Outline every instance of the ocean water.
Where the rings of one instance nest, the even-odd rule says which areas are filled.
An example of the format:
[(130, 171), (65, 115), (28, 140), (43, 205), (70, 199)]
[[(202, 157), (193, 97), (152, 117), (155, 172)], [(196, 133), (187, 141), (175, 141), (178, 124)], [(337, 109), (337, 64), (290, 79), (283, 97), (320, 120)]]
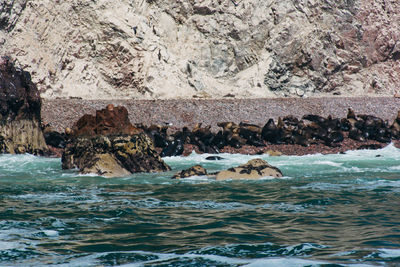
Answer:
[(102, 177), (78, 175), (75, 171), (62, 171), (60, 160), (26, 155), (0, 155), (0, 266), (252, 266), (400, 266), (400, 150), (390, 145), (382, 150), (349, 151), (345, 154), (271, 157), (266, 155), (260, 157), (281, 169), (285, 176), (282, 180), (269, 178), (256, 181), (214, 181), (205, 177), (196, 177), (185, 180), (170, 180), (171, 176), (177, 171), (200, 163), (209, 170), (221, 170), (244, 163), (256, 156), (221, 154), (226, 159), (219, 161), (205, 161), (206, 155), (193, 154), (188, 157), (171, 157), (164, 160), (174, 168), (171, 172), (160, 174), (138, 174), (123, 178), (106, 179)]

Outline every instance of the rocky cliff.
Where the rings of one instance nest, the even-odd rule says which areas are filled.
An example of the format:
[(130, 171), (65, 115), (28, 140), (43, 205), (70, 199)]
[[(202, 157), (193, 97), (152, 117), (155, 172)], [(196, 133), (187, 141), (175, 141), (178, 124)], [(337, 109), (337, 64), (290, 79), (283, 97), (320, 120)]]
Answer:
[(42, 155), (47, 153), (47, 148), (41, 127), (41, 100), (36, 86), (31, 82), (31, 78), (29, 73), (20, 69), (15, 68), (7, 57), (0, 57), (0, 153), (20, 154), (25, 153), (37, 154)]
[(152, 99), (205, 97), (229, 97), (244, 98), (249, 97), (341, 95), (393, 95), (400, 86), (400, 2), (396, 0), (340, 0), (336, 1), (316, 0), (188, 0), (122, 0), (118, 1), (92, 0), (2, 0), (0, 4), (0, 53), (10, 55), (25, 69), (30, 71), (43, 97), (48, 98), (80, 97), (86, 99), (123, 98)]

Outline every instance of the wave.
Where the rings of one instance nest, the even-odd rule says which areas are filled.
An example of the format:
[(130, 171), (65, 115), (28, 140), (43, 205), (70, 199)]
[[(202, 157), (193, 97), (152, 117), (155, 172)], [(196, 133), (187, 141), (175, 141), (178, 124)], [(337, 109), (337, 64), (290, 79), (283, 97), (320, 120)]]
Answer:
[[(159, 253), (143, 251), (114, 251), (116, 252), (95, 253), (88, 255), (83, 255), (69, 258), (60, 256), (50, 255), (48, 257), (47, 262), (52, 262), (52, 266), (62, 267), (67, 266), (79, 266), (116, 265), (126, 267), (157, 266), (213, 266), (220, 265), (248, 267), (281, 266), (305, 267), (306, 266), (347, 266), (358, 267), (377, 266), (377, 265), (358, 263), (342, 263), (333, 261), (306, 259), (307, 255), (302, 256), (284, 257), (275, 256), (271, 257), (243, 258), (236, 256), (229, 256), (210, 254), (200, 254), (197, 252), (190, 252), (181, 254), (177, 253)], [(18, 266), (18, 264), (8, 264), (8, 266)], [(29, 262), (34, 264), (35, 262), (32, 258)]]

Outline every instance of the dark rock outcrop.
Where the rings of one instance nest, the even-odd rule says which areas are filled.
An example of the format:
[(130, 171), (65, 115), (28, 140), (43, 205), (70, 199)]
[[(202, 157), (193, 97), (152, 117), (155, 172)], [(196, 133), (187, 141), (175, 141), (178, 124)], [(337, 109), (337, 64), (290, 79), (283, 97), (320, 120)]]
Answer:
[(9, 153), (14, 154), (29, 153), (41, 155), (47, 153), (47, 148), (40, 125), (41, 121), (40, 113), (41, 109), (41, 101), (39, 93), (35, 85), (31, 82), (31, 77), (29, 73), (20, 69), (16, 68), (8, 57), (1, 57), (0, 60), (0, 153)]
[(184, 170), (183, 170), (175, 174), (172, 178), (173, 179), (179, 179), (186, 178), (194, 176), (202, 176), (207, 175), (207, 170), (203, 167), (200, 165), (196, 165)]
[(103, 135), (91, 137), (78, 137), (68, 144), (62, 156), (62, 169), (69, 169), (78, 168), (80, 172), (84, 174), (93, 173), (107, 177), (117, 177), (126, 176), (133, 173), (142, 172), (161, 172), (170, 170), (170, 167), (164, 163), (155, 150), (150, 138), (146, 135), (142, 133), (135, 135), (111, 135), (107, 136)]
[(103, 176), (110, 177), (120, 177), (139, 172), (159, 172), (171, 170), (170, 168), (160, 157), (155, 150), (152, 139), (138, 128), (133, 127), (128, 118), (128, 114), (125, 107), (115, 107), (109, 104), (106, 109), (103, 109), (96, 112), (96, 116), (89, 115), (85, 115), (74, 125), (67, 145), (62, 156), (62, 165), (63, 169), (69, 169), (78, 168), (82, 174), (93, 173)]

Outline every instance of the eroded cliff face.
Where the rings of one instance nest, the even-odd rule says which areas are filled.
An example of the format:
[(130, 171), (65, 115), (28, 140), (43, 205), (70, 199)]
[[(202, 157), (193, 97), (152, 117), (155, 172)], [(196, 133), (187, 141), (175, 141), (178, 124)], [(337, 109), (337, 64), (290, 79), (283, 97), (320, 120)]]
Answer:
[(5, 153), (18, 154), (27, 153), (43, 155), (48, 151), (41, 127), (41, 99), (38, 91), (35, 85), (31, 82), (31, 78), (29, 73), (23, 70), (15, 68), (9, 58), (5, 57), (0, 57), (0, 154)]
[(81, 97), (87, 99), (124, 98), (152, 99), (206, 97), (238, 97), (307, 96), (326, 94), (359, 95), (374, 94), (393, 95), (400, 86), (400, 2), (396, 0), (340, 0), (336, 1), (298, 0), (273, 1), (269, 0), (122, 0), (118, 1), (92, 0), (57, 1), (53, 0), (5, 0), (0, 2), (0, 53), (10, 55), (25, 69), (30, 71), (43, 97)]

